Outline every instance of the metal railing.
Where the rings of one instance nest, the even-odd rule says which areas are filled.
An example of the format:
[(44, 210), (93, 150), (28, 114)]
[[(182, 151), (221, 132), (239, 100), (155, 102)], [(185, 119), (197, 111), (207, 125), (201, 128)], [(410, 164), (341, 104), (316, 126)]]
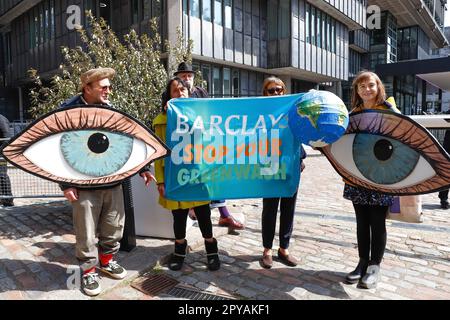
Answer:
[[(0, 154), (0, 200), (4, 199), (25, 198), (53, 198), (64, 197), (62, 192), (57, 184), (43, 179), (28, 173), (6, 162), (4, 158)], [(8, 140), (9, 139), (0, 139), (0, 145)]]

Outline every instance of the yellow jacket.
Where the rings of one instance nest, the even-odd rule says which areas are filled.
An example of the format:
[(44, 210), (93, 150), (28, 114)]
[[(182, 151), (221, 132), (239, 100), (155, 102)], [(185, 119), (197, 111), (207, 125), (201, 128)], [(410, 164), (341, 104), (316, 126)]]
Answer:
[[(401, 113), (398, 109), (396, 105), (395, 101), (393, 97), (390, 97), (386, 99), (386, 102), (390, 104), (391, 106), (391, 108), (390, 108), (386, 105), (379, 105), (372, 108), (374, 110), (390, 110), (393, 112), (397, 113)], [(364, 110), (363, 105), (361, 105), (351, 110), (350, 114), (353, 113), (357, 112), (362, 111)], [(349, 185), (354, 187), (356, 186), (344, 178), (343, 180), (344, 182)]]
[[(169, 210), (183, 209), (187, 209), (192, 208), (210, 203), (210, 201), (176, 201), (170, 200), (160, 196), (159, 199), (159, 204), (165, 208)], [(164, 142), (166, 142), (167, 113), (160, 113), (153, 121), (153, 126), (155, 134)], [(164, 159), (159, 159), (155, 161), (155, 176), (157, 184), (164, 183)]]
[[(374, 110), (392, 110), (392, 111), (397, 113), (401, 113), (398, 109), (396, 105), (395, 101), (393, 97), (390, 97), (386, 99), (387, 104), (388, 103), (393, 107), (391, 108), (390, 108), (387, 106), (383, 104), (384, 105), (379, 105), (372, 108)], [(356, 112), (363, 111), (364, 109), (362, 104), (350, 111), (350, 114)]]

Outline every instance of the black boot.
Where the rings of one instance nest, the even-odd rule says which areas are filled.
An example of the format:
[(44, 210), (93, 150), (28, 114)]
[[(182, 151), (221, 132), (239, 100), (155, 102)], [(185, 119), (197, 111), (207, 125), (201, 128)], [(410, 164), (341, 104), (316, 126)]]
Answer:
[(360, 259), (358, 264), (356, 268), (346, 276), (346, 282), (350, 284), (352, 284), (356, 283), (366, 274), (366, 270), (368, 266), (368, 260), (362, 259)]
[(179, 243), (175, 242), (175, 246), (174, 253), (171, 255), (168, 266), (170, 270), (177, 271), (181, 269), (186, 255), (187, 249), (187, 243), (186, 239), (183, 243)]
[(376, 287), (379, 279), (380, 273), (380, 264), (370, 263), (368, 267), (367, 268), (366, 274), (359, 280), (358, 284), (358, 288), (371, 289)]
[(214, 271), (219, 269), (220, 267), (220, 260), (218, 254), (218, 248), (217, 241), (214, 237), (212, 242), (207, 242), (205, 239), (205, 246), (207, 254), (207, 262), (208, 268), (210, 271)]

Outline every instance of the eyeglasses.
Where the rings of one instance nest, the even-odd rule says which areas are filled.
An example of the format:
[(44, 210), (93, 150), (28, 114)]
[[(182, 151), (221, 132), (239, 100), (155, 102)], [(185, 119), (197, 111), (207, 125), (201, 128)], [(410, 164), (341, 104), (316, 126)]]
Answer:
[(284, 91), (282, 87), (272, 87), (274, 88), (267, 89), (267, 92), (270, 94), (278, 93), (282, 93)]
[(110, 86), (103, 86), (95, 87), (95, 89), (98, 89), (102, 91), (107, 91), (109, 88), (109, 91), (112, 91), (112, 85), (108, 85)]
[(112, 91), (112, 86), (111, 85), (107, 86), (103, 86), (99, 88), (103, 91), (108, 91), (106, 90)]

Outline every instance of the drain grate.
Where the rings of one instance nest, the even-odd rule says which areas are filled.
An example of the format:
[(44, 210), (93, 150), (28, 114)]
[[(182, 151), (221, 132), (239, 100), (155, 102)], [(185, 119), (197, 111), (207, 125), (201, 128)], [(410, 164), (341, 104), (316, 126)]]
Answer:
[(168, 276), (164, 275), (153, 275), (149, 277), (146, 277), (131, 284), (132, 287), (150, 296), (156, 296), (161, 293), (174, 287), (180, 282)]
[(192, 300), (232, 300), (232, 298), (219, 295), (209, 294), (194, 290), (181, 287), (174, 287), (169, 290), (166, 294), (174, 297)]

